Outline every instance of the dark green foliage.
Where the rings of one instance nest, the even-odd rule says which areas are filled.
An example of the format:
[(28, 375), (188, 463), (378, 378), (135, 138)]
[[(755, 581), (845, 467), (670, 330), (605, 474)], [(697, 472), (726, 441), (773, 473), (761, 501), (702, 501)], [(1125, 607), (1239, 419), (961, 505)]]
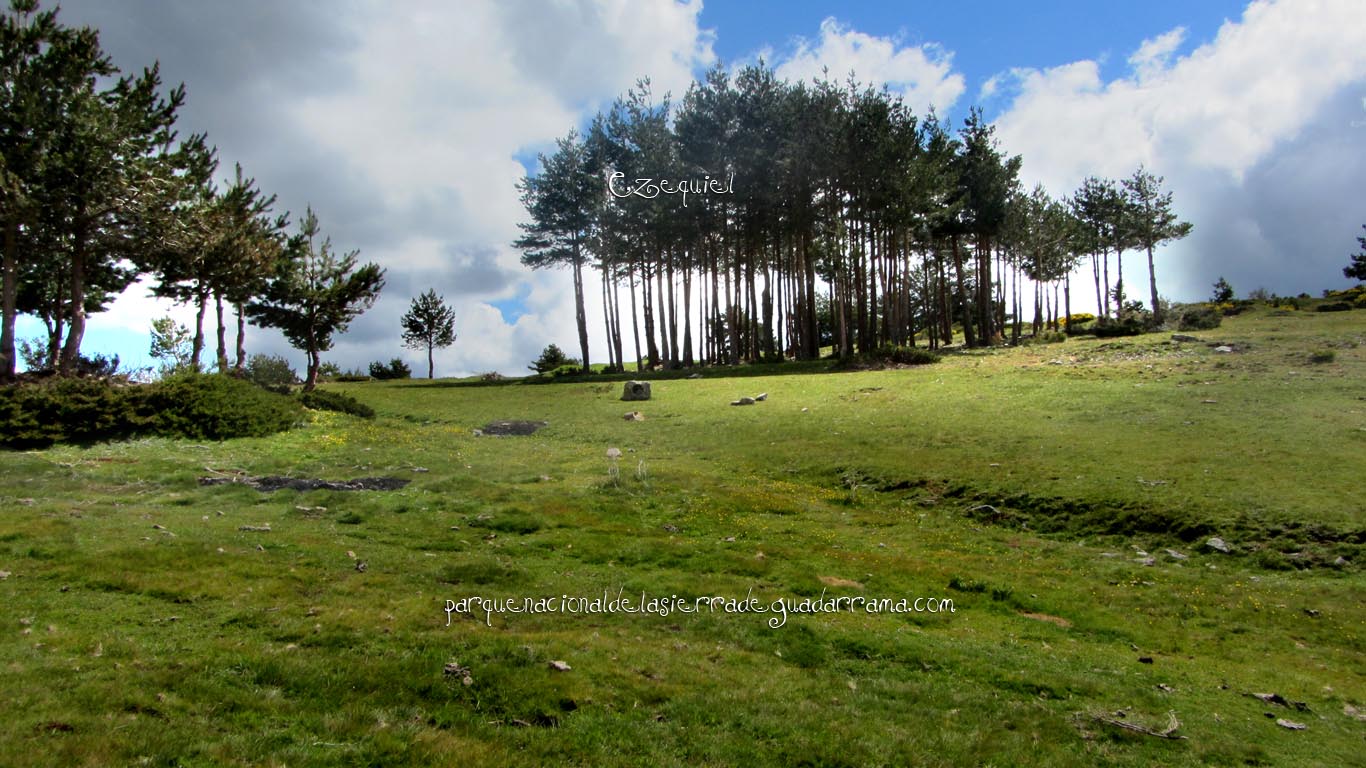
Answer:
[(406, 379), (411, 378), (411, 369), (399, 358), (393, 358), (388, 365), (378, 361), (369, 364), (369, 377), (379, 380)]
[(1311, 353), (1309, 357), (1309, 361), (1316, 364), (1331, 363), (1336, 359), (1336, 354), (1334, 350), (1328, 349), (1318, 350)]
[(164, 436), (220, 440), (241, 437), (261, 437), (290, 429), (299, 421), (301, 410), (298, 403), (289, 397), (267, 391), (249, 382), (223, 375), (188, 375), (171, 378), (150, 387), (146, 401), (156, 414), (153, 432)]
[(370, 381), (372, 377), (358, 371), (353, 371), (334, 376), (333, 380), (340, 383), (350, 383)]
[(1212, 298), (1211, 299), (1215, 304), (1222, 303), (1231, 302), (1235, 296), (1233, 287), (1221, 276), (1213, 286)]
[(347, 395), (335, 391), (315, 389), (311, 391), (301, 392), (298, 399), (305, 407), (315, 410), (324, 410), (344, 413), (367, 419), (374, 419), (376, 414), (373, 408)]
[(1320, 312), (1350, 311), (1353, 307), (1351, 303), (1345, 302), (1328, 302), (1330, 303), (1319, 304), (1315, 309)]
[(236, 437), (263, 436), (288, 429), (298, 421), (300, 407), (289, 398), (268, 392), (249, 383), (223, 375), (199, 375), (187, 374), (149, 385), (116, 385), (104, 380), (67, 378), (0, 389), (0, 444), (14, 448), (44, 447), (58, 442), (85, 443), (122, 439), (149, 434), (196, 439), (227, 439)]
[[(1351, 256), (1351, 260), (1348, 266), (1343, 269), (1344, 276), (1350, 279), (1362, 280), (1366, 280), (1366, 237), (1357, 237), (1362, 251)], [(1363, 225), (1363, 229), (1366, 229), (1366, 225)]]
[(1099, 338), (1109, 338), (1141, 335), (1146, 330), (1144, 322), (1138, 317), (1133, 316), (1120, 320), (1109, 320), (1101, 319), (1097, 321), (1093, 330), (1094, 335)]
[(152, 428), (152, 417), (141, 387), (114, 387), (104, 380), (64, 378), (31, 385), (10, 386), (0, 390), (0, 444), (14, 448), (44, 447), (57, 442), (85, 443), (125, 438)]
[(565, 365), (579, 366), (579, 361), (571, 359), (555, 344), (550, 344), (544, 349), (539, 357), (527, 368), (539, 374), (551, 372)]
[(298, 382), (298, 377), (286, 359), (280, 356), (257, 354), (249, 357), (243, 378), (261, 387), (282, 394), (288, 394), (290, 386)]
[(1179, 317), (1178, 329), (1184, 331), (1213, 329), (1221, 326), (1223, 314), (1214, 307), (1206, 305), (1200, 305), (1184, 309)]

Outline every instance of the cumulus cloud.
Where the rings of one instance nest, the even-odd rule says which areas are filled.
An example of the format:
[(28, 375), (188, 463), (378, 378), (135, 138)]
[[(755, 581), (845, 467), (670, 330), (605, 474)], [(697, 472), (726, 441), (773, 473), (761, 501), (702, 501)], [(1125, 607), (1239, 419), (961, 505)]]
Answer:
[(795, 81), (828, 78), (840, 81), (852, 72), (858, 81), (879, 85), (885, 83), (892, 92), (900, 94), (916, 114), (924, 114), (932, 107), (944, 112), (955, 103), (965, 90), (964, 77), (952, 70), (952, 53), (933, 43), (907, 47), (896, 37), (879, 37), (848, 28), (832, 17), (821, 22), (819, 38), (815, 41), (799, 38), (792, 53), (784, 57), (776, 68), (778, 76)]
[(1360, 6), (1352, 0), (1284, 0), (1251, 3), (1240, 20), (1225, 22), (1214, 39), (1178, 56), (1185, 34), (1180, 27), (1141, 43), (1129, 59), (1129, 73), (1103, 82), (1097, 60), (1083, 60), (1047, 69), (1017, 69), (997, 76), (998, 88), (1012, 88), (1014, 99), (995, 122), (1003, 146), (1023, 156), (1026, 183), (1042, 182), (1056, 195), (1070, 194), (1087, 174), (1124, 178), (1141, 163), (1166, 177), (1182, 216), (1195, 224), (1195, 235), (1164, 250), (1158, 269), (1160, 287), (1177, 298), (1198, 299), (1208, 294), (1208, 284), (1221, 273), (1243, 289), (1261, 285), (1273, 290), (1312, 290), (1341, 282), (1342, 239), (1359, 225), (1357, 181), (1336, 169), (1360, 166), (1362, 131), (1352, 128), (1350, 114), (1366, 83), (1366, 50), (1359, 41)]
[[(187, 83), (189, 98), (181, 118), (182, 132), (207, 131), (228, 172), (236, 161), (269, 193), (279, 194), (278, 209), (299, 212), (311, 204), (338, 250), (360, 249), (361, 259), (385, 266), (389, 283), (376, 306), (356, 321), (328, 357), (348, 368), (406, 353), (399, 348), (399, 319), (412, 296), (432, 287), (454, 305), (460, 339), (439, 357), (439, 374), (453, 375), (493, 369), (516, 373), (549, 342), (567, 345), (574, 339), (570, 280), (564, 273), (529, 273), (510, 246), (525, 215), (515, 186), (526, 171), (516, 158), (553, 141), (645, 76), (659, 92), (683, 93), (696, 70), (713, 62), (710, 33), (699, 28), (700, 0), (545, 2), (485, 0), (391, 4), (360, 0), (323, 4), (284, 4), (261, 0), (230, 4), (189, 4), (168, 0), (132, 0), (114, 5), (97, 0), (65, 0), (62, 21), (95, 26), (116, 64), (133, 71), (159, 58), (165, 81)], [(141, 330), (168, 309), (180, 319), (193, 314), (147, 298), (144, 286), (130, 289), (110, 312), (93, 317), (91, 325)], [(279, 353), (303, 361), (275, 331), (251, 329), (249, 351)], [(525, 295), (529, 311), (510, 323), (490, 302)]]

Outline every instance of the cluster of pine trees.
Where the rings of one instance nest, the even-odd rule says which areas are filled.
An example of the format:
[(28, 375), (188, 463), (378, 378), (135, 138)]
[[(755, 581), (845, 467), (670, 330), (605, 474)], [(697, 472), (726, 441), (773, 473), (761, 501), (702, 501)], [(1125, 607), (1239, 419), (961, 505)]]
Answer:
[(69, 375), (77, 370), (88, 315), (102, 310), (137, 278), (152, 276), (154, 294), (197, 307), (192, 366), (200, 371), (206, 343), (204, 324), (210, 306), (217, 316), (216, 359), (218, 371), (229, 371), (226, 331), (229, 310), (236, 314), (235, 370), (243, 369), (245, 320), (281, 329), (292, 344), (309, 354), (309, 388), (315, 382), (320, 354), (357, 314), (372, 304), (383, 284), (383, 270), (372, 264), (357, 267), (357, 252), (337, 254), (323, 237), (311, 209), (301, 220), (298, 233), (287, 237), (288, 215), (272, 215), (276, 197), (266, 195), (237, 167), (234, 180), (222, 190), (215, 180), (219, 160), (202, 133), (179, 139), (174, 124), (186, 93), (183, 85), (164, 92), (157, 66), (124, 77), (101, 49), (95, 29), (62, 26), (55, 10), (39, 10), (37, 0), (13, 0), (0, 18), (0, 227), (3, 235), (3, 329), (0, 333), (0, 381), (14, 380), (16, 371), (15, 320), (20, 312), (41, 318), (48, 334), (37, 364)]
[[(1023, 291), (1033, 292), (1034, 328), (1070, 314), (1070, 275), (1089, 256), (1102, 321), (1134, 309), (1118, 276), (1126, 251), (1148, 253), (1150, 306), (1160, 312), (1151, 256), (1154, 247), (1190, 232), (1190, 225), (1177, 221), (1162, 180), (1141, 168), (1122, 182), (1091, 178), (1069, 199), (1056, 201), (1041, 186), (1025, 193), (1018, 179), (1021, 159), (1004, 153), (979, 110), (972, 110), (957, 132), (932, 113), (918, 117), (896, 95), (851, 81), (787, 82), (762, 63), (729, 73), (718, 65), (692, 84), (680, 103), (653, 100), (647, 79), (593, 119), (585, 133), (572, 130), (520, 185), (528, 219), (516, 244), (530, 268), (567, 266), (573, 271), (578, 335), (585, 371), (589, 363), (584, 272), (599, 273), (610, 367), (625, 366), (624, 335), (630, 333), (636, 362), (669, 366), (818, 357), (826, 345), (842, 356), (871, 353), (886, 345), (947, 345), (959, 328), (969, 347), (1020, 339)], [(704, 180), (709, 176), (732, 184), (731, 193), (676, 195), (619, 195), (637, 180)]]

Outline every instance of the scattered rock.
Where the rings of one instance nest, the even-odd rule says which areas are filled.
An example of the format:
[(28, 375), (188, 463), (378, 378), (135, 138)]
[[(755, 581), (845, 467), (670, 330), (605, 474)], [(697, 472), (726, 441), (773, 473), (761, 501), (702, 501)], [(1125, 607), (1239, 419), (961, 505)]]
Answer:
[(681, 530), (675, 525), (670, 523), (666, 523), (661, 527), (666, 531), (672, 533), (677, 533)]
[(757, 402), (764, 401), (768, 398), (768, 393), (764, 392), (757, 395), (753, 398)]
[(736, 537), (732, 536), (728, 536), (730, 537), (726, 537), (722, 540), (725, 542), (730, 542), (732, 543), (736, 541)]
[(258, 526), (250, 525), (245, 525), (239, 526), (238, 530), (246, 532), (270, 532), (271, 528), (269, 522)]
[(1232, 551), (1227, 543), (1221, 537), (1211, 537), (1206, 541), (1206, 546), (1221, 553), (1228, 554)]
[(560, 660), (551, 660), (548, 665), (550, 669), (562, 672), (569, 671), (573, 668), (565, 662)]
[(36, 502), (34, 498), (29, 498), (21, 498), (17, 500), (17, 503), (23, 506), (33, 506)]
[(368, 563), (362, 560), (357, 562), (354, 569), (358, 572), (364, 573), (368, 568)]
[(1166, 549), (1165, 551), (1169, 557), (1175, 560), (1184, 560), (1188, 559), (1188, 556), (1172, 549)]
[(1198, 342), (1201, 340), (1197, 337), (1186, 334), (1173, 334), (1170, 340), (1177, 342), (1184, 342), (1188, 343), (1193, 342)]
[(1317, 617), (1320, 615), (1320, 611), (1316, 609), (1306, 608), (1302, 611), (1308, 616), (1313, 617)]
[(152, 528), (156, 530), (167, 530), (165, 527), (159, 524), (154, 524), (153, 523)]
[(477, 434), (491, 436), (530, 436), (549, 423), (545, 421), (506, 420), (488, 423), (481, 430), (477, 430)]
[(1350, 704), (1344, 704), (1343, 711), (1344, 715), (1361, 721), (1366, 722), (1366, 712), (1358, 709)]
[(622, 452), (619, 448), (613, 447), (609, 447), (606, 452), (606, 457), (610, 460), (618, 460), (622, 456)]
[(1276, 724), (1281, 727), (1291, 730), (1304, 730), (1308, 728), (1305, 724), (1298, 723), (1284, 719), (1278, 718), (1276, 720)]
[(1159, 690), (1168, 693), (1173, 693), (1175, 689), (1166, 684), (1160, 683), (1156, 685)]
[(703, 378), (702, 373), (693, 373), (686, 378), (691, 379), (699, 379)]
[(264, 552), (265, 550), (264, 546), (258, 543), (257, 548), (256, 546), (257, 551)]
[(0, 571), (0, 580), (4, 580), (9, 578), (12, 575), (10, 571)]
[(411, 469), (412, 472), (417, 473), (427, 473), (430, 471), (427, 467), (416, 466)]
[(739, 406), (752, 405), (756, 402), (754, 398), (748, 397), (742, 397), (737, 400), (731, 402), (730, 404), (733, 406)]
[(1265, 703), (1273, 704), (1306, 712), (1310, 711), (1308, 705), (1304, 702), (1297, 702), (1288, 700), (1278, 693), (1254, 693), (1247, 694)]
[(1333, 565), (1340, 568), (1348, 566), (1351, 563), (1343, 557), (1339, 556), (1333, 561)]
[(1233, 347), (1226, 345), (1222, 345), (1214, 347), (1214, 352), (1219, 353), (1231, 353), (1235, 351)]
[(278, 476), (252, 477), (242, 475), (230, 477), (201, 477), (198, 482), (202, 486), (237, 484), (247, 485), (263, 492), (271, 492), (284, 489), (301, 491), (318, 490), (337, 490), (341, 491), (370, 490), (392, 491), (400, 489), (412, 482), (406, 479), (385, 477), (372, 477), (346, 481), (327, 481), (319, 479), (294, 478)]
[(621, 400), (626, 401), (647, 401), (651, 399), (651, 386), (649, 382), (643, 381), (628, 381), (624, 383)]
[(1119, 554), (1114, 552), (1103, 552), (1099, 553), (1099, 557), (1106, 558), (1114, 558), (1119, 557)]
[(638, 411), (631, 411), (623, 414), (623, 419), (627, 421), (644, 421), (645, 419), (644, 415)]
[(1215, 399), (1203, 399), (1201, 404), (1216, 404), (1218, 401)]
[(305, 513), (323, 513), (327, 512), (327, 507), (323, 506), (310, 506), (296, 505), (294, 510)]
[(1135, 561), (1142, 565), (1147, 566), (1151, 566), (1155, 565), (1155, 558), (1150, 556), (1145, 557), (1137, 558)]
[(451, 661), (444, 666), (443, 673), (447, 676), (459, 677), (463, 685), (468, 686), (473, 684), (473, 680), (470, 669), (459, 664), (455, 661)]

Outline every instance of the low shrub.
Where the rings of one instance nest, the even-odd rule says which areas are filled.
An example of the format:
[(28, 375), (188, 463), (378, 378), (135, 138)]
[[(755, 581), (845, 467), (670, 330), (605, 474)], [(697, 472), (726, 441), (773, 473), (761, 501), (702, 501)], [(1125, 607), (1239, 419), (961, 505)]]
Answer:
[(483, 382), (487, 382), (491, 383), (504, 381), (505, 377), (497, 371), (489, 371), (479, 375), (479, 380)]
[(40, 448), (60, 442), (84, 444), (154, 434), (172, 437), (221, 440), (237, 437), (263, 436), (288, 429), (297, 423), (301, 410), (295, 401), (230, 376), (185, 374), (147, 385), (120, 385), (100, 380), (72, 378), (57, 379), (0, 388), (0, 444), (12, 448)]
[(301, 392), (298, 397), (301, 404), (306, 408), (344, 413), (366, 419), (373, 419), (376, 415), (374, 409), (350, 396), (339, 392), (315, 389), (311, 391)]
[(399, 358), (393, 358), (387, 366), (379, 361), (369, 363), (369, 376), (377, 380), (383, 380), (406, 379), (411, 378), (411, 369)]
[(1319, 304), (1315, 309), (1319, 312), (1349, 311), (1354, 307), (1350, 303), (1343, 301)]
[(1205, 330), (1217, 328), (1221, 325), (1223, 315), (1213, 307), (1206, 305), (1198, 305), (1183, 309), (1178, 322), (1178, 330), (1184, 331)]
[(1068, 337), (1067, 332), (1055, 331), (1044, 331), (1034, 337), (1035, 343), (1047, 344), (1060, 343), (1065, 342)]
[(291, 385), (298, 382), (298, 376), (284, 357), (274, 355), (256, 354), (249, 357), (244, 368), (243, 377), (248, 381), (270, 391), (288, 395)]
[(1316, 364), (1321, 364), (1332, 363), (1336, 358), (1335, 351), (1330, 349), (1324, 349), (1312, 352), (1309, 356), (1309, 362)]
[(1098, 321), (1093, 329), (1094, 335), (1099, 338), (1108, 338), (1140, 335), (1145, 332), (1145, 325), (1137, 319), (1127, 319), (1123, 321), (1105, 320)]
[(242, 437), (261, 437), (287, 430), (298, 423), (301, 413), (299, 403), (292, 398), (265, 390), (249, 382), (222, 375), (187, 375), (169, 378), (148, 388), (147, 403), (156, 414), (152, 431), (163, 436), (218, 440)]

